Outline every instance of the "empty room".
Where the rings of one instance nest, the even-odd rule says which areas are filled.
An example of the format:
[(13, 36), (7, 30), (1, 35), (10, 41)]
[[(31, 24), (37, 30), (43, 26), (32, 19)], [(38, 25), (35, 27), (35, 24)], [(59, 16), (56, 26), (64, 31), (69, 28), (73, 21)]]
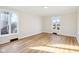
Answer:
[(79, 52), (79, 7), (77, 6), (0, 6), (0, 53), (75, 53)]

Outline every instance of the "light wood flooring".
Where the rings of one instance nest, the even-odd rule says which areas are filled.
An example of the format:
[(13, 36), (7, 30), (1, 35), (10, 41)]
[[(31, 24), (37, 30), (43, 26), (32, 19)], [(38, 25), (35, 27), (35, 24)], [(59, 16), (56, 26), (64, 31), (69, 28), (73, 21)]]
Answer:
[(41, 33), (41, 34), (36, 35), (22, 39), (16, 41), (3, 44), (0, 45), (0, 53), (78, 53), (79, 51), (79, 46), (77, 41), (76, 38), (72, 37), (65, 36), (52, 34), (45, 33)]

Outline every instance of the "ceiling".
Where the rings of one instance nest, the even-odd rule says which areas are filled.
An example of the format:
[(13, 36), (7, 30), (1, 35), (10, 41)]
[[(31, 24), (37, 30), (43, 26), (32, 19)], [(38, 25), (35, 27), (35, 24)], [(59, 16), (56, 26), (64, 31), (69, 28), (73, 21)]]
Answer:
[(34, 14), (42, 16), (55, 15), (57, 15), (69, 13), (76, 12), (76, 11), (78, 7), (74, 6), (48, 6), (48, 8), (44, 8), (43, 6), (7, 6), (10, 8), (14, 9), (25, 12)]

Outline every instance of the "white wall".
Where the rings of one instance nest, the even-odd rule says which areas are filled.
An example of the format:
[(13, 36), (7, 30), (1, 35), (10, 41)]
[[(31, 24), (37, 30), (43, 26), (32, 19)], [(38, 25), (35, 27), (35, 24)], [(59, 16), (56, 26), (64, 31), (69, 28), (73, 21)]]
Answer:
[(61, 18), (61, 28), (60, 32), (62, 35), (75, 36), (76, 38), (77, 34), (77, 22), (76, 13), (72, 13), (70, 14), (62, 15)]
[(79, 9), (77, 12), (77, 40), (79, 44)]
[(20, 11), (19, 16), (20, 23), (19, 21), (20, 33), (19, 38), (21, 38), (29, 36), (36, 34), (41, 33), (41, 17), (33, 15), (25, 14), (27, 13), (21, 13)]
[(0, 37), (0, 44), (5, 43), (10, 41), (10, 39), (17, 37), (20, 39), (28, 36), (34, 35), (40, 33), (41, 33), (41, 18), (42, 17), (31, 14), (28, 14), (24, 12), (18, 11), (16, 11), (18, 15), (19, 25), (19, 34), (17, 35), (13, 35), (2, 37)]
[[(61, 23), (61, 27), (60, 30), (61, 28), (60, 33), (62, 35), (73, 36), (77, 36), (77, 24), (76, 13), (70, 13), (72, 14), (59, 15), (60, 17), (61, 15), (61, 20), (60, 18)], [(42, 26), (43, 30), (42, 28), (43, 32), (47, 32), (50, 33), (48, 32), (52, 33), (53, 32), (52, 29), (52, 22), (51, 17), (53, 16), (47, 16), (49, 17), (45, 16), (47, 17), (43, 17), (43, 24), (42, 22), (43, 26), (43, 28)]]
[(42, 19), (42, 30), (43, 32), (52, 33), (52, 27), (51, 16), (43, 16)]

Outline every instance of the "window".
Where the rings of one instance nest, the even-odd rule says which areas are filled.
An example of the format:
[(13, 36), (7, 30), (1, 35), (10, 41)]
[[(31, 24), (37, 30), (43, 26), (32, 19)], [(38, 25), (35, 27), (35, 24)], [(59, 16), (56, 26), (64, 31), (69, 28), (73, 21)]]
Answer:
[(52, 17), (53, 29), (60, 30), (60, 17), (58, 16), (54, 16)]
[(11, 19), (11, 33), (17, 33), (17, 17), (15, 13), (14, 13), (10, 16), (12, 16)]
[(17, 33), (17, 29), (18, 31), (17, 26), (17, 17), (16, 13), (12, 12), (8, 12), (4, 11), (5, 12), (0, 12), (0, 36), (2, 36), (12, 34)]
[(56, 16), (52, 17), (52, 19), (54, 24), (59, 24), (60, 22), (60, 17)]

